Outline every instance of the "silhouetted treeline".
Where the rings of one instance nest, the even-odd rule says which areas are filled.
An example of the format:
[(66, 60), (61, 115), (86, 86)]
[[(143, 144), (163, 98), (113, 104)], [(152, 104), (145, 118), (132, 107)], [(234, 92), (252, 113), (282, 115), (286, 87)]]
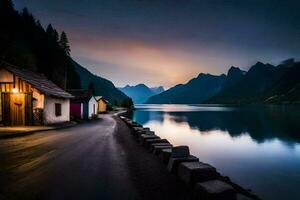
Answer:
[(25, 8), (21, 11), (15, 11), (12, 0), (0, 0), (0, 59), (15, 65), (33, 70), (43, 74), (62, 88), (80, 88), (80, 83), (78, 75), (77, 75), (69, 57), (70, 53), (70, 48), (67, 36), (65, 32), (59, 34), (55, 28), (50, 24), (44, 29), (39, 21), (35, 19), (33, 15)]

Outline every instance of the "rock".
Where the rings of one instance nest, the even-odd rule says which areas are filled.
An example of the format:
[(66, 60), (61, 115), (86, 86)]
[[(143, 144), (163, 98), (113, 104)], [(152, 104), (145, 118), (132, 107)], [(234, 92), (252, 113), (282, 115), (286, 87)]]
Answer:
[(236, 200), (236, 193), (233, 187), (230, 185), (222, 181), (218, 180), (212, 180), (210, 181), (199, 183), (196, 184), (194, 190), (194, 195), (195, 199), (204, 200)]
[(145, 134), (150, 135), (154, 135), (156, 133), (153, 131), (145, 131)]
[[(172, 153), (169, 159), (168, 166), (168, 171), (172, 173), (177, 172), (178, 167), (180, 163), (185, 162), (199, 162), (199, 159), (196, 157), (192, 155), (191, 155), (187, 157), (172, 157)], [(172, 150), (173, 152), (173, 148), (174, 148), (173, 146)]]
[(144, 144), (145, 147), (148, 148), (152, 145), (150, 144), (157, 143), (169, 143), (168, 140), (164, 139), (145, 139)]
[(146, 131), (150, 131), (150, 128), (148, 127), (144, 127), (145, 132)]
[(160, 155), (161, 151), (164, 149), (170, 149), (170, 151), (172, 147), (171, 143), (170, 145), (160, 146), (154, 146), (154, 147), (153, 151), (152, 151), (154, 155)]
[(139, 138), (142, 134), (153, 135), (156, 133), (152, 131), (148, 131), (142, 130), (144, 131), (140, 131), (136, 132), (136, 136)]
[(143, 131), (144, 130), (143, 127), (133, 127), (133, 130), (136, 131)]
[(171, 155), (171, 149), (162, 149), (160, 154), (159, 155), (160, 160), (164, 163), (167, 164), (169, 161), (169, 159)]
[(171, 157), (175, 158), (179, 157), (177, 158), (184, 157), (188, 157), (190, 155), (189, 148), (188, 146), (177, 146), (172, 148), (172, 152)]
[(141, 145), (142, 144), (143, 145), (146, 139), (159, 139), (161, 138), (155, 135), (142, 134), (139, 139)]
[(154, 143), (150, 145), (150, 147), (149, 151), (152, 152), (153, 152), (154, 148), (154, 147), (159, 146), (157, 147), (162, 146), (168, 146), (172, 147), (173, 146), (169, 143)]
[(184, 162), (179, 164), (177, 174), (179, 178), (180, 179), (186, 183), (186, 184), (191, 185), (195, 184), (197, 182), (203, 182), (216, 179), (220, 176), (219, 175), (215, 168), (208, 164), (203, 163), (199, 162)]

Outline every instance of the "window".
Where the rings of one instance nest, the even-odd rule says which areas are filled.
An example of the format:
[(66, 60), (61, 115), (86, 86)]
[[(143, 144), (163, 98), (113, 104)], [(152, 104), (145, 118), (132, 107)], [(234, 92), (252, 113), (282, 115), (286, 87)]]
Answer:
[(61, 104), (59, 103), (55, 103), (55, 115), (57, 116), (61, 116)]

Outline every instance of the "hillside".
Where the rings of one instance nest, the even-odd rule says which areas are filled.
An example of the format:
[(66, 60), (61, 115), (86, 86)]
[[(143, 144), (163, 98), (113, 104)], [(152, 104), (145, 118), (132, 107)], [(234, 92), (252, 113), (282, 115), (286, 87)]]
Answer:
[(0, 60), (4, 61), (22, 68), (26, 68), (43, 74), (50, 80), (63, 89), (93, 89), (96, 95), (103, 96), (113, 103), (117, 102), (119, 104), (129, 100), (127, 96), (116, 88), (110, 81), (95, 75), (91, 73), (72, 59), (70, 55), (71, 50), (68, 41), (66, 33), (62, 32), (60, 35), (50, 23), (45, 30), (39, 21), (35, 19), (33, 15), (25, 8), (20, 12), (15, 10), (11, 1), (7, 0), (0, 0), (0, 25), (1, 29), (6, 31), (0, 31)]
[[(207, 101), (205, 103), (219, 103), (223, 104), (226, 103), (233, 104), (256, 103), (263, 103), (272, 96), (279, 95), (287, 89), (285, 88), (281, 90), (275, 88), (280, 87), (278, 81), (281, 81), (281, 85), (285, 84), (289, 80), (288, 76), (291, 75), (285, 75), (289, 70), (291, 68), (284, 65), (276, 66), (271, 65), (258, 62), (250, 68), (248, 72), (235, 84), (229, 87), (225, 87), (216, 95)], [(271, 102), (270, 100), (267, 101)]]
[(122, 92), (116, 88), (112, 82), (99, 76), (93, 74), (83, 67), (74, 61), (73, 60), (71, 61), (75, 69), (75, 70), (80, 78), (80, 81), (81, 89), (90, 89), (94, 90), (94, 94), (97, 96), (102, 96), (109, 101), (113, 103), (117, 101), (119, 103), (127, 99), (128, 97)]
[(227, 76), (223, 75), (217, 76), (201, 73), (199, 76), (189, 81), (188, 83), (184, 84), (177, 85), (162, 93), (149, 98), (147, 103), (152, 104), (169, 103), (178, 104), (183, 104), (187, 103), (194, 104), (201, 103), (218, 93), (221, 89)]
[[(287, 68), (287, 72), (271, 87), (267, 94), (265, 98), (265, 102), (270, 103), (300, 103), (300, 62), (291, 65)], [(278, 66), (281, 67), (285, 67), (283, 66)]]
[(262, 103), (300, 103), (300, 62), (296, 62), (292, 59), (289, 59), (276, 66), (259, 62), (249, 68), (248, 72), (243, 71), (236, 67), (232, 67), (228, 70), (227, 75), (216, 76), (208, 74), (202, 74), (185, 84), (179, 84), (160, 94), (152, 97), (146, 103), (162, 104), (160, 103), (178, 103), (182, 104), (186, 103), (195, 104), (203, 103), (214, 104), (239, 104)]
[[(66, 37), (64, 42), (65, 46), (62, 46), (60, 34), (49, 24), (46, 30), (42, 27), (39, 21), (35, 19), (33, 15), (25, 8), (20, 12), (15, 10), (11, 1), (7, 0), (0, 0), (0, 26), (2, 31), (0, 31), (0, 59), (14, 65), (36, 71), (45, 75), (49, 79), (62, 88), (70, 87), (73, 88), (80, 87), (77, 74), (74, 69), (73, 65), (69, 62), (68, 55), (69, 51)], [(66, 80), (66, 74), (68, 75), (68, 79)]]
[(148, 100), (148, 98), (152, 96), (160, 93), (164, 91), (164, 89), (162, 86), (158, 87), (151, 88), (147, 86), (144, 84), (137, 84), (139, 85), (132, 86), (126, 85), (124, 88), (118, 88), (128, 96), (132, 98), (134, 102), (135, 103), (139, 104), (144, 103)]

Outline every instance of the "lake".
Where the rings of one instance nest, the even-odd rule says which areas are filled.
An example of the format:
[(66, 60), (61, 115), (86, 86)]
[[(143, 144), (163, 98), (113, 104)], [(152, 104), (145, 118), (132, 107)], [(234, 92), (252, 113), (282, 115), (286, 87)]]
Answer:
[(228, 176), (235, 182), (246, 188), (251, 190), (265, 200), (300, 199), (300, 107), (294, 106), (248, 106), (240, 107), (193, 105), (169, 105), (136, 105), (136, 110), (133, 114), (133, 119), (146, 127), (150, 127), (159, 137), (168, 139), (173, 145), (188, 145), (192, 154), (199, 157), (200, 161), (208, 163), (214, 166), (222, 174)]

